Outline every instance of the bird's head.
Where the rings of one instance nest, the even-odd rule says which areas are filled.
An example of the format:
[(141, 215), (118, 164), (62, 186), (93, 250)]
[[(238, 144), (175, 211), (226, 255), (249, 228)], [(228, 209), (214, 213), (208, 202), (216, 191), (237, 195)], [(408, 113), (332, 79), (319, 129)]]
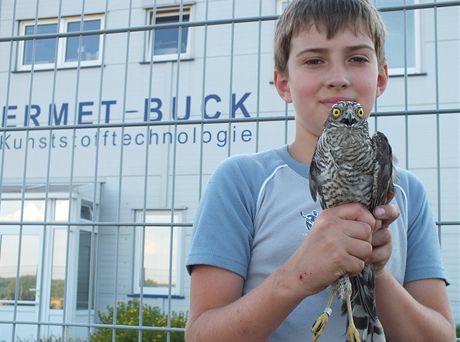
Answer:
[(352, 101), (339, 101), (332, 106), (330, 112), (329, 116), (331, 121), (338, 123), (342, 125), (351, 126), (366, 120), (365, 113), (363, 107), (359, 103)]

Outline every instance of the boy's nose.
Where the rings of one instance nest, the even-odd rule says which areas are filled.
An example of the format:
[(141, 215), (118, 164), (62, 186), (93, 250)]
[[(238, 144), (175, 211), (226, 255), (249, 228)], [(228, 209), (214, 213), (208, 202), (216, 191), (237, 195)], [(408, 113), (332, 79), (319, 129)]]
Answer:
[(349, 85), (349, 81), (348, 74), (346, 70), (343, 66), (336, 66), (338, 65), (331, 67), (327, 76), (327, 79), (326, 84), (328, 88), (345, 88)]

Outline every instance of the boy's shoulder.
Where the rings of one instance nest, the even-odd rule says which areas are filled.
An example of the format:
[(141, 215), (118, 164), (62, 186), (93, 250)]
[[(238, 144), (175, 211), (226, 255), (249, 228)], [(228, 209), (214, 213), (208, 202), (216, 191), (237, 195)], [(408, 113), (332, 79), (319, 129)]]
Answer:
[(406, 193), (410, 197), (414, 197), (421, 196), (425, 192), (423, 184), (421, 180), (412, 172), (406, 169), (401, 168), (396, 166), (395, 170), (396, 178), (395, 184), (400, 186)]
[(428, 195), (422, 182), (414, 173), (408, 170), (400, 168), (396, 168), (397, 181), (395, 181), (397, 197), (396, 200), (401, 210), (405, 212), (407, 219), (411, 222), (417, 219), (420, 215), (424, 217), (428, 217), (430, 210)]
[(264, 175), (269, 174), (280, 167), (286, 166), (286, 162), (283, 156), (287, 147), (283, 146), (283, 147), (272, 149), (266, 151), (246, 154), (239, 154), (231, 156), (222, 161), (218, 167), (217, 171), (235, 173), (243, 173), (249, 176), (259, 175), (263, 178)]

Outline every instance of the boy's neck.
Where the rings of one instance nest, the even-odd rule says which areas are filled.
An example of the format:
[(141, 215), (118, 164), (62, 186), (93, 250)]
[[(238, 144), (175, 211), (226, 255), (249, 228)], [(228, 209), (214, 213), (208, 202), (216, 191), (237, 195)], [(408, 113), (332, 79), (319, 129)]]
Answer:
[(299, 139), (299, 137), (296, 137), (293, 143), (288, 146), (288, 151), (292, 158), (303, 164), (307, 165), (311, 164), (312, 157), (316, 146), (317, 138), (311, 137), (310, 138), (311, 141), (304, 141), (307, 139)]

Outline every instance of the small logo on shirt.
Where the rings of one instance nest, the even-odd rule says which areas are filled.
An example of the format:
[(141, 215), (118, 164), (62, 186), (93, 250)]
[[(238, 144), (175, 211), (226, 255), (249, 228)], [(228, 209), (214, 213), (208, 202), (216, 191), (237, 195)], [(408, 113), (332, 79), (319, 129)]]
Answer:
[(305, 225), (308, 231), (309, 230), (310, 230), (314, 223), (319, 213), (317, 210), (313, 210), (310, 214), (309, 212), (308, 214), (302, 211), (300, 214), (305, 220)]

